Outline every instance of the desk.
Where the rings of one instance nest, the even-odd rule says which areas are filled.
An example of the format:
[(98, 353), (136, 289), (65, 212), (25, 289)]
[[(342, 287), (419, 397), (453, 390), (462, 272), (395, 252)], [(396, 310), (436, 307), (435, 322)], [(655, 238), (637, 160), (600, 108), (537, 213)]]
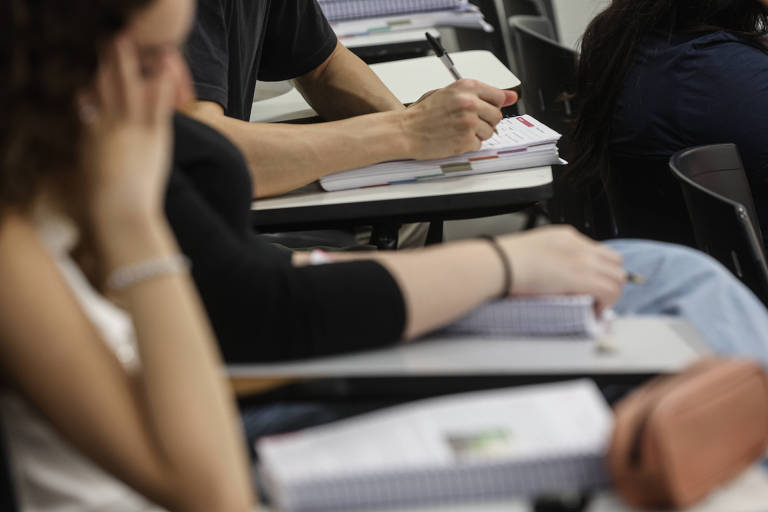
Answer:
[[(432, 56), (371, 65), (371, 68), (400, 101), (407, 105), (417, 101), (424, 93), (450, 85), (454, 80), (440, 60)], [(520, 86), (520, 80), (489, 51), (466, 51), (451, 54), (456, 66), (465, 77), (479, 80), (500, 89), (512, 89)], [(254, 103), (251, 118), (251, 122), (279, 122), (310, 118), (317, 115), (295, 88), (283, 95)]]
[(268, 232), (347, 227), (351, 225), (374, 225), (383, 238), (397, 236), (397, 226), (404, 223), (475, 218), (512, 212), (523, 206), (547, 199), (552, 195), (552, 172), (550, 167), (534, 168), (379, 187), (331, 192), (323, 192), (317, 183), (276, 198), (253, 201), (252, 222), (259, 230)]
[(643, 316), (619, 318), (612, 329), (619, 349), (611, 353), (598, 352), (595, 341), (572, 339), (495, 339), (464, 337), (430, 338), (417, 342), (369, 352), (278, 364), (229, 365), (227, 370), (231, 378), (250, 380), (281, 378), (323, 379), (337, 383), (325, 387), (324, 392), (348, 395), (415, 397), (524, 383), (567, 379), (587, 376), (604, 383), (635, 383), (656, 374), (675, 372), (687, 366), (707, 352), (705, 343), (686, 322), (676, 318)]

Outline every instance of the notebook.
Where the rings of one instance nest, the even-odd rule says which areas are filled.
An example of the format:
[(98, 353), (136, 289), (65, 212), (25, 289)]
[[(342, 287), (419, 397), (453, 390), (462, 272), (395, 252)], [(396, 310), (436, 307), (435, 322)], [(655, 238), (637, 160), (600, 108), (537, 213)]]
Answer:
[[(494, 27), (486, 22), (483, 15), (475, 5), (468, 5), (458, 9), (443, 11), (434, 11), (423, 13), (404, 14), (380, 17), (351, 20), (332, 23), (332, 27), (337, 36), (348, 46), (348, 40), (354, 37), (376, 35), (384, 33), (396, 33), (404, 31), (446, 26), (472, 28), (478, 28), (488, 32), (494, 32)], [(419, 39), (424, 41), (424, 29), (419, 32)]]
[(321, 7), (327, 19), (332, 22), (344, 20), (424, 12), (455, 9), (466, 5), (468, 0), (318, 0)]
[(440, 331), (441, 335), (480, 335), (496, 337), (545, 336), (549, 337), (558, 336), (596, 339), (606, 335), (613, 317), (612, 311), (605, 312), (598, 317), (595, 311), (594, 297), (585, 295), (557, 296), (522, 298), (515, 298), (493, 301), (482, 306)]
[(406, 160), (386, 162), (363, 168), (339, 172), (320, 178), (320, 184), (324, 190), (331, 191), (387, 185), (468, 175), (519, 169), (565, 163), (559, 157), (557, 143), (561, 135), (530, 116), (526, 115), (503, 119), (497, 126), (497, 134), (483, 143), (481, 150), (444, 159), (420, 161), (416, 160)]
[(419, 401), (292, 434), (262, 439), (257, 445), (260, 463), (260, 475), (271, 501), (281, 510), (300, 512), (316, 512), (371, 509), (486, 500), (599, 488), (607, 485), (608, 479), (603, 462), (612, 429), (612, 413), (592, 380), (579, 381), (468, 393)]

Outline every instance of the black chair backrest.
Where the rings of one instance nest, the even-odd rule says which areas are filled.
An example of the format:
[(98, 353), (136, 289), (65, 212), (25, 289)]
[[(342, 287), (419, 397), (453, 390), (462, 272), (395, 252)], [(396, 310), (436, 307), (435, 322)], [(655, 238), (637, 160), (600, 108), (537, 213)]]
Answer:
[(527, 113), (561, 133), (567, 134), (575, 118), (573, 99), (576, 87), (578, 53), (573, 50), (558, 43), (555, 39), (555, 32), (551, 21), (543, 16), (532, 16), (520, 15), (509, 18), (515, 56), (522, 83), (522, 101)]
[(10, 469), (5, 437), (0, 429), (0, 510), (4, 511), (13, 512), (18, 510), (16, 502), (14, 489)]
[[(554, 28), (550, 18), (543, 16), (520, 15), (509, 18), (514, 51), (522, 86), (521, 100), (527, 113), (563, 135), (558, 145), (561, 153), (566, 156), (569, 152), (569, 134), (575, 121), (576, 107), (574, 100), (577, 78), (578, 52), (557, 42)], [(548, 209), (552, 222), (570, 224), (594, 238), (611, 238), (614, 232), (613, 222), (605, 193), (598, 187), (585, 184), (575, 185), (564, 178), (565, 170), (564, 166), (554, 166), (555, 190), (553, 199), (548, 202)]]
[(738, 150), (734, 144), (719, 144), (688, 149), (674, 154), (669, 163), (672, 173), (680, 183), (693, 226), (699, 249), (711, 255), (729, 269), (753, 291), (764, 303), (768, 304), (768, 273), (759, 223), (749, 185)]

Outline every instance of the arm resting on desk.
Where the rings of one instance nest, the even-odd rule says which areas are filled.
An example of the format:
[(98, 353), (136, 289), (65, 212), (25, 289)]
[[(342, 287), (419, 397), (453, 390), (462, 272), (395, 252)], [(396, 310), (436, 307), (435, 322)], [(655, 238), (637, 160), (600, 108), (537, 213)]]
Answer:
[(308, 102), (322, 118), (330, 121), (379, 112), (403, 110), (404, 106), (366, 64), (344, 46), (339, 43), (334, 51), (324, 63), (311, 72), (294, 80), (294, 84)]
[[(448, 324), (485, 302), (508, 292), (511, 296), (574, 294), (586, 294), (595, 297), (598, 309), (611, 307), (620, 297), (627, 276), (621, 265), (621, 256), (611, 249), (588, 239), (577, 233), (573, 228), (558, 226), (537, 229), (520, 234), (499, 237), (497, 243), (511, 265), (511, 289), (504, 290), (504, 268), (499, 254), (487, 240), (470, 240), (433, 247), (395, 253), (334, 253), (332, 257), (337, 261), (368, 259), (377, 261), (391, 273), (401, 290), (406, 308), (406, 324), (404, 338), (411, 340)], [(305, 265), (308, 261), (307, 253), (294, 253), (293, 258), (294, 265)]]
[(410, 109), (375, 113), (343, 120), (311, 125), (294, 125), (250, 123), (226, 117), (222, 106), (212, 102), (199, 101), (185, 109), (186, 113), (210, 125), (229, 136), (243, 152), (251, 170), (255, 197), (269, 197), (293, 190), (334, 172), (361, 167), (389, 160), (442, 158), (479, 149), (482, 141), (492, 137), (496, 125), (502, 119), (501, 108), (517, 100), (515, 93), (500, 90), (472, 80), (462, 80), (433, 94)]

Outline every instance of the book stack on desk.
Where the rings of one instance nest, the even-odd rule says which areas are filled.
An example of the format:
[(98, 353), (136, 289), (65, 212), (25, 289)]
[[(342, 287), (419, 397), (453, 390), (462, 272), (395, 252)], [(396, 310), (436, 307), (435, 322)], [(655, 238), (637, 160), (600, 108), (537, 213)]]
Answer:
[(479, 8), (471, 4), (466, 4), (453, 9), (427, 12), (405, 13), (397, 13), (385, 16), (378, 16), (359, 19), (332, 22), (331, 25), (338, 38), (346, 45), (354, 38), (364, 36), (404, 33), (408, 31), (418, 32), (420, 39), (424, 38), (424, 30), (434, 27), (455, 27), (481, 29), (487, 32), (493, 32), (494, 28), (485, 19)]
[(439, 331), (440, 335), (470, 335), (502, 338), (507, 339), (517, 337), (559, 337), (581, 339), (597, 339), (607, 335), (615, 315), (610, 309), (597, 315), (594, 298), (587, 295), (558, 295), (536, 297), (510, 298), (493, 301), (481, 306)]
[(504, 119), (497, 127), (497, 134), (490, 139), (484, 142), (480, 151), (444, 159), (420, 161), (414, 160), (387, 162), (363, 168), (339, 172), (322, 178), (319, 182), (324, 190), (331, 191), (386, 185), (519, 169), (560, 164), (564, 162), (560, 159), (557, 144), (561, 135), (530, 116), (526, 115)]
[(604, 458), (613, 423), (611, 411), (594, 383), (588, 380), (463, 394), (420, 401), (297, 433), (263, 439), (258, 444), (261, 476), (270, 498), (281, 510), (303, 512), (355, 510), (483, 500), (600, 488), (608, 484)]
[(372, 0), (318, 0), (321, 7), (327, 19), (332, 22), (395, 15), (404, 15), (417, 13), (458, 10), (467, 7), (468, 0), (396, 0), (392, 1)]

